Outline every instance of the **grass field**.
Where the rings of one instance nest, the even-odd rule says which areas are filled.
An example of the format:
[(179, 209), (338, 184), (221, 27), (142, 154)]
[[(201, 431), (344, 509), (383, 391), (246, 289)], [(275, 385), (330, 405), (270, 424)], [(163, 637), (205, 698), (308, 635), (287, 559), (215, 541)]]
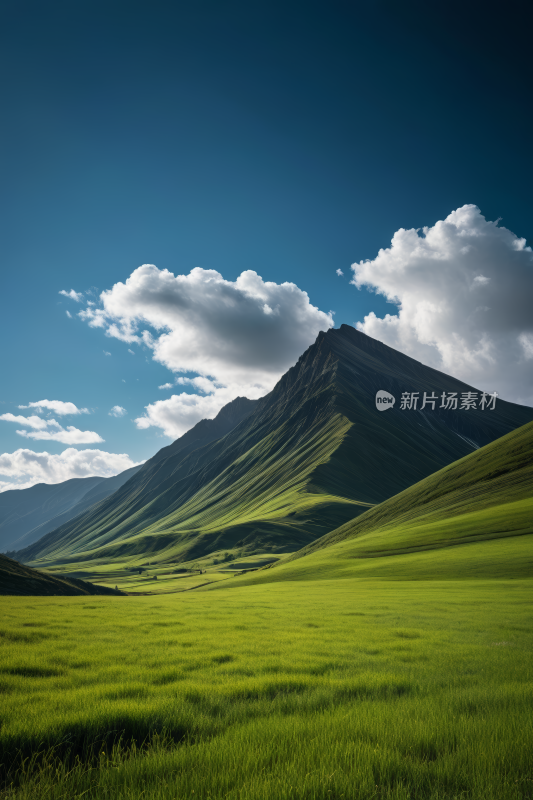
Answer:
[(110, 798), (190, 798), (250, 800), (292, 798), (510, 800), (533, 798), (533, 582), (526, 580), (398, 581), (358, 580), (353, 576), (328, 580), (289, 581), (238, 588), (235, 578), (216, 589), (146, 597), (2, 598), (0, 689), (2, 696), (1, 756), (4, 772), (3, 798)]

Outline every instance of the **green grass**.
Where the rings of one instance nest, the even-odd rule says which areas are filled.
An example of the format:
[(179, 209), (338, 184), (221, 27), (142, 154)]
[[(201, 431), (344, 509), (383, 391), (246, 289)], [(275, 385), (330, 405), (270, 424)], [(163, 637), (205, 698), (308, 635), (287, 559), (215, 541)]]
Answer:
[[(92, 580), (153, 594), (139, 597), (6, 598), (0, 627), (1, 759), (4, 771), (3, 800), (201, 799), (208, 800), (338, 800), (533, 800), (533, 500), (533, 422), (424, 479), (273, 566), (234, 577), (234, 573), (272, 558), (272, 550), (248, 552), (236, 539), (228, 550), (241, 561), (214, 564), (226, 547), (215, 528), (227, 500), (228, 526), (242, 513), (256, 533), (268, 513), (278, 526), (310, 526), (326, 495), (311, 491), (324, 464), (329, 470), (322, 486), (342, 480), (342, 452), (358, 427), (333, 414), (334, 430), (317, 423), (313, 447), (296, 449), (289, 430), (276, 429), (276, 457), (270, 463), (259, 439), (256, 471), (245, 477), (253, 461), (248, 450), (232, 480), (242, 488), (242, 505), (234, 507), (215, 477), (209, 485), (216, 502), (211, 510), (205, 496), (198, 508), (210, 545), (188, 554), (208, 573), (183, 577), (173, 571), (184, 558), (171, 541), (166, 551), (104, 554), (89, 560)], [(87, 553), (81, 548), (60, 571), (83, 565)], [(327, 431), (339, 436), (335, 452), (328, 450)], [(290, 458), (296, 451), (301, 457), (296, 469)]]
[(4, 798), (96, 798), (223, 798), (249, 800), (288, 798), (395, 798), (399, 800), (516, 800), (533, 797), (532, 581), (359, 581), (352, 577), (332, 580), (284, 582), (268, 585), (193, 592), (153, 597), (4, 598), (1, 631), (0, 689), (2, 693), (1, 762), (12, 766)]

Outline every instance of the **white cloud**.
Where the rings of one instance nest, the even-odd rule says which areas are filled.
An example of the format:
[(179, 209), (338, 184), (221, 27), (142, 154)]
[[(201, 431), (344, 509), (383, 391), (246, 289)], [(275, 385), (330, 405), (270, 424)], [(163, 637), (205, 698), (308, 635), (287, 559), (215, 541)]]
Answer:
[(345, 273), (341, 270), (343, 269), (338, 268), (336, 271), (337, 276), (343, 276), (344, 274)]
[(112, 355), (111, 352), (107, 351), (103, 350), (105, 351), (103, 351), (105, 356), (110, 356)]
[(398, 306), (398, 313), (379, 318), (372, 312), (357, 327), (365, 333), (433, 367), (453, 375), (483, 390), (496, 391), (505, 399), (533, 405), (533, 373), (526, 361), (533, 355), (533, 253), (523, 240), (496, 222), (487, 222), (475, 205), (465, 205), (431, 227), (422, 231), (401, 229), (396, 232), (388, 249), (380, 250), (376, 258), (352, 265), (354, 285), (370, 287)]
[(81, 293), (75, 292), (73, 289), (68, 292), (64, 290), (59, 291), (59, 294), (74, 300), (76, 302), (81, 302), (83, 299), (83, 293)]
[(71, 313), (67, 310), (66, 309), (66, 314), (68, 318), (72, 319), (73, 318)]
[(520, 345), (522, 346), (524, 355), (527, 360), (533, 359), (533, 334), (522, 333), (519, 338)]
[(27, 488), (37, 483), (55, 484), (69, 479), (93, 476), (110, 477), (136, 465), (127, 454), (116, 454), (94, 449), (80, 450), (70, 447), (57, 456), (46, 452), (37, 453), (28, 449), (20, 449), (12, 453), (0, 454), (0, 475), (12, 480), (0, 482), (0, 491)]
[(17, 430), (16, 433), (26, 438), (42, 441), (56, 441), (65, 444), (87, 444), (104, 442), (104, 440), (100, 435), (93, 431), (83, 431), (73, 426), (69, 426), (65, 429), (50, 431), (33, 431)]
[(86, 408), (78, 408), (74, 403), (55, 400), (44, 400), (32, 402), (27, 405), (20, 405), (17, 407), (21, 409), (32, 408), (36, 408), (40, 414), (43, 409), (47, 409), (61, 416), (68, 415), (87, 414), (91, 412)]
[(132, 349), (128, 348), (128, 352), (133, 355), (135, 355), (135, 353)]
[(30, 429), (31, 430), (16, 430), (17, 434), (25, 438), (29, 438), (35, 440), (56, 441), (65, 444), (84, 444), (95, 443), (104, 441), (95, 431), (82, 431), (73, 426), (67, 426), (66, 429), (54, 419), (46, 419), (33, 415), (26, 417), (22, 415), (14, 415), (10, 413), (6, 413), (0, 416), (0, 420), (15, 423)]
[[(7, 413), (0, 415), (0, 420), (12, 422), (29, 427), (34, 430), (45, 430), (50, 427), (58, 429), (61, 429), (62, 426), (53, 419), (43, 419), (35, 415), (30, 415), (29, 417), (25, 417), (22, 415), (14, 415), (11, 413)], [(23, 405), (22, 408), (26, 408)]]
[(136, 421), (139, 427), (160, 426), (170, 436), (183, 432), (205, 416), (213, 417), (224, 404), (239, 395), (258, 397), (269, 391), (280, 377), (315, 339), (319, 332), (333, 326), (333, 317), (310, 304), (308, 294), (292, 283), (275, 284), (264, 280), (252, 270), (245, 271), (234, 282), (225, 280), (216, 270), (193, 269), (188, 275), (175, 275), (152, 265), (144, 265), (134, 271), (125, 283), (118, 283), (100, 295), (101, 308), (87, 308), (78, 315), (92, 326), (105, 329), (106, 335), (128, 342), (143, 344), (152, 350), (153, 358), (175, 372), (191, 372), (210, 380), (207, 398), (196, 394), (202, 387), (198, 384), (189, 384), (195, 393), (186, 392), (148, 406), (146, 415)]
[(124, 416), (127, 412), (126, 409), (118, 405), (116, 405), (110, 410), (109, 415), (116, 417), (120, 417)]
[(173, 388), (173, 384), (171, 383), (166, 383), (157, 387), (161, 390), (167, 390)]

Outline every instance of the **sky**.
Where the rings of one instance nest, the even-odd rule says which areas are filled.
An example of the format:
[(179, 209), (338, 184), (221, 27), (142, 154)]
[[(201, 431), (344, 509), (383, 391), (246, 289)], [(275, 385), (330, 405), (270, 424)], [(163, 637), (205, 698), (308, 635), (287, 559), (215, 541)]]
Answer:
[(160, 2), (6, 0), (0, 7), (2, 146), (0, 150), (1, 285), (0, 490), (97, 474), (109, 476), (146, 459), (204, 417), (211, 417), (234, 396), (262, 397), (321, 331), (346, 322), (418, 359), (508, 400), (533, 406), (533, 269), (530, 46), (525, 4), (507, 3), (494, 16), (485, 3), (357, 2)]

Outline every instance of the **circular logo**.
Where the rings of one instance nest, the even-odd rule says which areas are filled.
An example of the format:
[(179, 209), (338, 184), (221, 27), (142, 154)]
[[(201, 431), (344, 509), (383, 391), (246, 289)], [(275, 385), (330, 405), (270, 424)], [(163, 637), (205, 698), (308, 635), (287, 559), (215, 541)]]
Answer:
[(381, 411), (385, 411), (393, 407), (395, 403), (395, 397), (391, 394), (384, 390), (379, 390), (376, 394), (375, 403), (376, 401), (376, 408)]

